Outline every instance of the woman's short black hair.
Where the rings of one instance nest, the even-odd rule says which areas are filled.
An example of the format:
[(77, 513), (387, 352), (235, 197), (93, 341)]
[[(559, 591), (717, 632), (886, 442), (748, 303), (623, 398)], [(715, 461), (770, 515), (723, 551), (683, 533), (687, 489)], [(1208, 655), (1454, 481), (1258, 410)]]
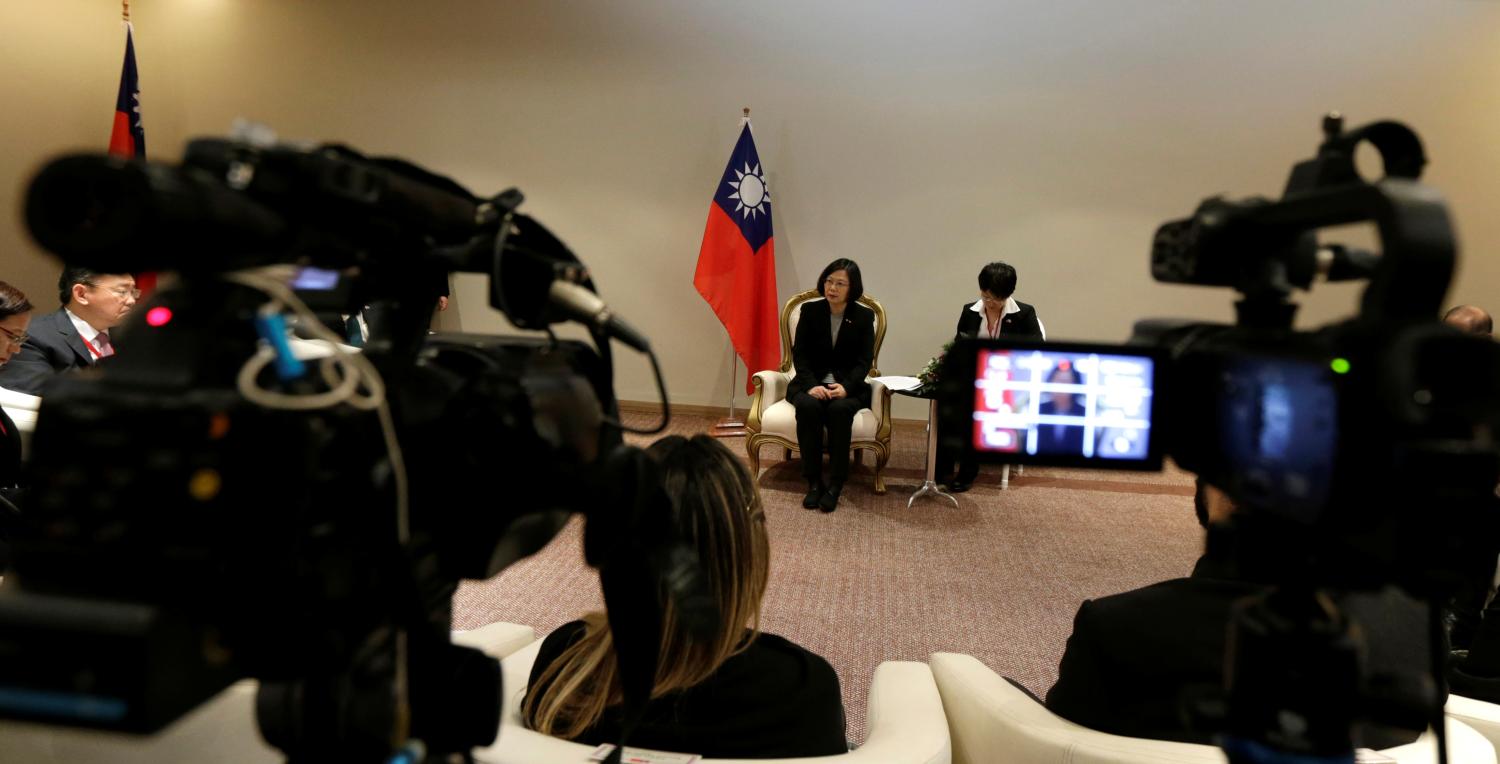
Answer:
[(995, 261), (983, 267), (978, 276), (978, 283), (981, 291), (989, 293), (998, 299), (1006, 299), (1014, 294), (1017, 283), (1017, 273), (1013, 267), (1003, 262)]
[(33, 307), (24, 294), (17, 288), (5, 282), (0, 282), (0, 321), (15, 315), (23, 314), (31, 311)]
[(863, 296), (864, 290), (859, 266), (852, 259), (840, 258), (831, 262), (822, 272), (818, 279), (816, 288), (820, 295), (826, 296), (824, 284), (832, 273), (839, 270), (845, 270), (849, 283), (849, 292), (846, 300), (851, 303), (856, 302)]

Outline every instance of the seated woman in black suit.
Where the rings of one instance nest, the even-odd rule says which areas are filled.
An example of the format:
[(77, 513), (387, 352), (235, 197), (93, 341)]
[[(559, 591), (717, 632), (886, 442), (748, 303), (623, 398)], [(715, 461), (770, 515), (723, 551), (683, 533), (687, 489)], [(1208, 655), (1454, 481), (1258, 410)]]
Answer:
[[(1017, 274), (1014, 268), (1006, 263), (997, 261), (983, 267), (978, 276), (980, 299), (963, 307), (957, 325), (955, 340), (965, 337), (1034, 339), (1039, 340), (1045, 339), (1045, 332), (1033, 306), (1013, 299), (1017, 284)], [(968, 491), (978, 473), (978, 463), (970, 459), (961, 459), (956, 476), (953, 475), (954, 454), (946, 450), (939, 450), (935, 465), (935, 475), (954, 493)]]
[[(688, 634), (663, 591), (662, 639), (652, 700), (629, 742), (645, 748), (700, 754), (712, 758), (789, 758), (847, 753), (844, 714), (837, 676), (827, 661), (783, 638), (758, 631), (759, 610), (768, 579), (770, 554), (761, 500), (747, 467), (724, 444), (704, 434), (689, 439), (668, 435), (648, 449), (661, 467), (664, 488), (672, 501), (673, 519), (695, 546), (720, 613), (718, 636), (705, 640)], [(544, 641), (532, 670), (521, 712), (526, 725), (540, 732), (593, 745), (619, 742), (622, 722), (622, 694), (611, 633), (604, 613), (592, 613), (553, 632)]]
[[(9, 564), (9, 544), (20, 523), (13, 510), (13, 503), (17, 496), (21, 465), (21, 445), (20, 434), (12, 420), (0, 408), (0, 500), (0, 553), (0, 574)], [(0, 367), (20, 350), (27, 337), (33, 307), (21, 291), (4, 282), (0, 282)]]
[[(834, 512), (848, 473), (853, 420), (858, 410), (871, 406), (871, 388), (865, 380), (874, 362), (874, 311), (857, 303), (864, 291), (859, 266), (852, 260), (840, 258), (827, 265), (820, 276), (817, 287), (826, 299), (802, 303), (792, 349), (796, 375), (788, 384), (787, 398), (796, 408), (797, 431), (804, 475), (810, 487), (802, 506), (827, 512)], [(822, 455), (825, 450), (825, 431), (830, 474), (825, 485), (822, 475)]]

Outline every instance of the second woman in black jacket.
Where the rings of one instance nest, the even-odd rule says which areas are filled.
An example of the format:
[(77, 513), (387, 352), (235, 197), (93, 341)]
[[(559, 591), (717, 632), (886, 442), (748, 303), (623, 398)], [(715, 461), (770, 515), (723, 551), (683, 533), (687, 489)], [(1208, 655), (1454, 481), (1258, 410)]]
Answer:
[[(954, 342), (966, 337), (1045, 340), (1045, 331), (1033, 306), (1013, 299), (1017, 283), (1017, 273), (1011, 265), (996, 261), (984, 266), (978, 276), (981, 299), (964, 306), (959, 315)], [(971, 456), (965, 457), (947, 449), (938, 449), (935, 465), (935, 474), (953, 493), (968, 491), (979, 472), (978, 462)], [(959, 462), (958, 473), (953, 475), (955, 456)]]
[[(864, 292), (859, 266), (853, 261), (841, 258), (830, 263), (819, 277), (818, 288), (825, 300), (805, 302), (801, 307), (792, 350), (796, 374), (788, 385), (787, 398), (796, 408), (797, 429), (804, 474), (810, 487), (802, 506), (833, 513), (848, 473), (853, 419), (858, 410), (871, 406), (871, 389), (866, 379), (874, 360), (874, 312), (857, 302)], [(822, 473), (822, 453), (829, 453), (829, 475), (825, 484)]]

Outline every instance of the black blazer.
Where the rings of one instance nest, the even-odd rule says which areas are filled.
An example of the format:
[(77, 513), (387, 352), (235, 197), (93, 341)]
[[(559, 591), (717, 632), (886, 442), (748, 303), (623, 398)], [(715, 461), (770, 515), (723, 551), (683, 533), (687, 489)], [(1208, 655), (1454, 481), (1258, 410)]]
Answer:
[[(1222, 686), (1228, 625), (1233, 604), (1240, 598), (1265, 591), (1262, 585), (1206, 573), (1214, 562), (1204, 558), (1191, 577), (1171, 580), (1082, 603), (1059, 666), (1059, 678), (1046, 696), (1046, 706), (1060, 716), (1092, 729), (1119, 735), (1211, 745), (1211, 733), (1189, 727), (1182, 714), (1183, 693), (1211, 692)], [(1426, 605), (1392, 589), (1379, 592), (1336, 595), (1337, 603), (1365, 630), (1368, 661), (1365, 668), (1374, 676), (1399, 676), (1416, 683), (1429, 669)], [(1360, 728), (1361, 745), (1379, 749), (1412, 742), (1418, 733), (1366, 724)]]
[[(1034, 307), (1021, 301), (1016, 301), (1020, 310), (1015, 313), (1003, 315), (1001, 321), (1001, 336), (1028, 339), (1043, 339), (1041, 326)], [(967, 336), (979, 336), (983, 330), (983, 314), (972, 310), (973, 303), (966, 303), (963, 308), (956, 328), (956, 338)]]
[[(21, 350), (0, 368), (0, 387), (33, 395), (41, 395), (45, 384), (58, 374), (73, 369), (89, 366), (94, 360), (84, 340), (63, 309), (33, 318), (29, 328), (29, 335)], [(118, 342), (111, 336), (111, 344), (118, 348)]]
[(868, 408), (871, 400), (871, 388), (865, 380), (873, 365), (874, 351), (874, 311), (855, 302), (847, 303), (836, 346), (832, 342), (830, 327), (830, 310), (826, 300), (812, 300), (801, 305), (792, 351), (796, 374), (788, 386), (787, 399), (820, 384), (825, 375), (831, 373), (836, 382), (843, 385), (849, 397), (858, 399)]

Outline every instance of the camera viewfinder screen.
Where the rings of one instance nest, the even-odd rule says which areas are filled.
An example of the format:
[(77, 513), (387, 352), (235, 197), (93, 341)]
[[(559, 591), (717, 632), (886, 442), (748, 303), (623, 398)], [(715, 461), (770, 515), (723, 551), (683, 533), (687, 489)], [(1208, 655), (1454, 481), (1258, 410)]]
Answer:
[(291, 288), (295, 290), (320, 291), (332, 290), (339, 285), (340, 275), (338, 271), (307, 266), (299, 269), (290, 282)]
[(979, 454), (1016, 454), (1018, 462), (1097, 465), (1102, 467), (1155, 468), (1160, 458), (1150, 439), (1156, 363), (1151, 356), (1069, 350), (979, 348), (976, 358), (973, 446)]

